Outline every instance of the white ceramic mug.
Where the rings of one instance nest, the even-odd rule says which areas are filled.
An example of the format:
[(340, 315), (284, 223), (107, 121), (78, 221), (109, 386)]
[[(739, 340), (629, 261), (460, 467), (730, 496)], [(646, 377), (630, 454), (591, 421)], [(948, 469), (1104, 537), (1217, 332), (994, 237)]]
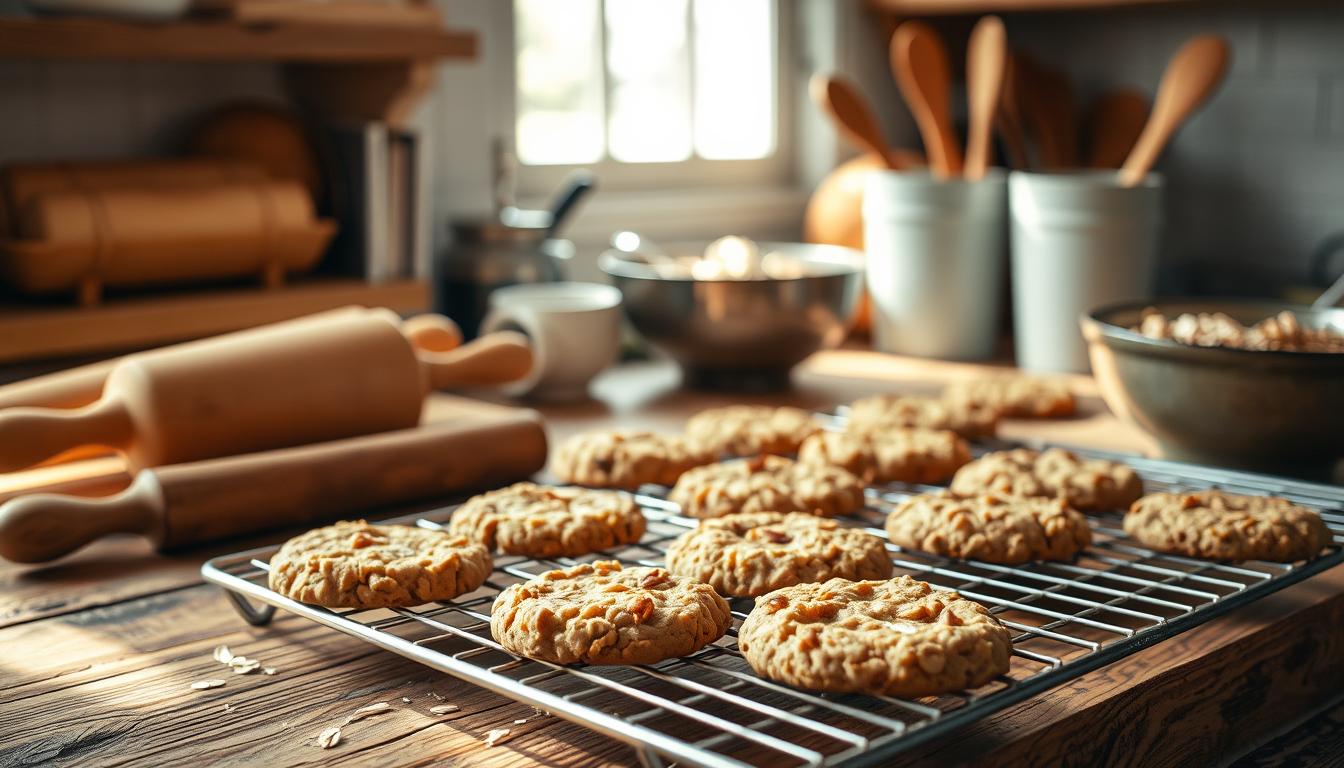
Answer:
[(1044, 174), (1013, 171), (1009, 179), (1015, 343), (1018, 365), (1026, 370), (1089, 372), (1088, 354), (1078, 322), (1086, 312), (1102, 305), (1149, 298), (1153, 295), (1162, 213), (1162, 178), (1152, 174), (1136, 187), (1121, 187), (1115, 171), (1088, 171)]
[(518, 285), (498, 289), (489, 296), (490, 309), (481, 325), (481, 334), (502, 330), (516, 330), (528, 336), (533, 348), (534, 364), (529, 376), (500, 388), (507, 394), (550, 400), (579, 400), (585, 398), (590, 381), (616, 360), (620, 345), (621, 293), (613, 286), (591, 283), (559, 282)]
[(863, 207), (867, 264), (866, 283), (872, 306), (874, 342), (879, 351), (951, 359), (985, 359), (993, 354), (999, 335), (998, 325), (1005, 245), (1005, 173), (992, 168), (981, 181), (936, 180), (926, 171), (877, 171), (870, 173), (865, 187)]

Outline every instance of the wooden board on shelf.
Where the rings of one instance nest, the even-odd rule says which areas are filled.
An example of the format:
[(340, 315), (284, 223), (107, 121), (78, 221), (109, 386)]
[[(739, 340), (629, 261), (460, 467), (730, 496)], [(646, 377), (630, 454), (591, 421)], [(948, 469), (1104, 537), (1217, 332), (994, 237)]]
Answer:
[(899, 16), (927, 16), (1050, 11), (1099, 10), (1139, 6), (1188, 5), (1199, 0), (868, 0), (869, 7), (877, 11), (895, 14)]
[(423, 280), (407, 280), (373, 284), (351, 279), (315, 279), (272, 290), (254, 287), (167, 293), (160, 296), (113, 299), (94, 307), (39, 305), (0, 307), (0, 363), (136, 349), (236, 330), (348, 305), (386, 307), (405, 313), (424, 310), (428, 305), (428, 286)]
[(448, 29), (438, 26), (409, 27), (404, 25), (281, 24), (251, 27), (231, 20), (188, 20), (157, 24), (78, 18), (0, 18), (0, 58), (25, 58), (171, 60), (267, 60), (291, 62), (392, 62), (425, 59), (473, 59), (477, 51), (477, 38), (474, 32)]

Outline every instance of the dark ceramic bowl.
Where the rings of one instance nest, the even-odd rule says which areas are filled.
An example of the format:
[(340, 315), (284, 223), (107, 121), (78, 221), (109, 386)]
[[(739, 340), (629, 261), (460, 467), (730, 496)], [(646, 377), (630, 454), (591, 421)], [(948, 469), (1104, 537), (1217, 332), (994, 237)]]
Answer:
[(1264, 302), (1160, 300), (1103, 307), (1081, 319), (1094, 374), (1107, 404), (1117, 414), (1155, 436), (1167, 458), (1205, 464), (1221, 465), (1311, 477), (1328, 477), (1332, 465), (1344, 455), (1344, 354), (1258, 351), (1190, 346), (1169, 340), (1151, 339), (1131, 330), (1148, 306), (1171, 318), (1183, 313), (1222, 312), (1248, 326), (1286, 309), (1295, 313), (1304, 326), (1332, 328), (1344, 332), (1344, 309), (1321, 309)]

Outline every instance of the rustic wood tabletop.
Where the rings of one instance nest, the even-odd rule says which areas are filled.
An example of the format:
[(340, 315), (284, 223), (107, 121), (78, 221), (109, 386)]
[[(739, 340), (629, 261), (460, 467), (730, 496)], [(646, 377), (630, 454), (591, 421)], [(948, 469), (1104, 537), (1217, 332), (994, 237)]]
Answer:
[[(284, 531), (170, 554), (156, 554), (145, 541), (128, 536), (105, 540), (46, 566), (0, 566), (0, 765), (380, 765), (594, 766), (635, 764), (638, 756), (624, 745), (296, 617), (279, 615), (269, 627), (250, 627), (238, 617), (219, 589), (202, 583), (198, 568), (208, 557), (282, 540)], [(1344, 573), (1333, 569), (988, 718), (907, 757), (910, 765), (1187, 765), (1338, 761), (1344, 732)], [(661, 363), (625, 365), (600, 377), (588, 403), (542, 408), (552, 440), (592, 427), (621, 425), (676, 429), (688, 415), (704, 407), (746, 401), (824, 407), (882, 390), (933, 393), (948, 380), (984, 371), (976, 366), (915, 361), (856, 351), (817, 354), (796, 372), (794, 390), (759, 397), (680, 390), (676, 369)], [(1005, 424), (1004, 437), (1040, 437), (1055, 442), (1138, 452), (1149, 447), (1139, 433), (1115, 420), (1098, 400), (1090, 379), (1077, 379), (1083, 412), (1068, 421)], [(222, 675), (211, 651), (220, 644), (274, 669), (274, 674)], [(387, 701), (391, 709), (350, 723), (333, 749), (319, 748), (316, 736), (360, 707)], [(484, 740), (495, 728), (509, 728), (508, 738), (491, 747)], [(197, 691), (191, 683), (220, 676), (225, 686)], [(459, 708), (447, 715), (430, 712), (448, 703)]]

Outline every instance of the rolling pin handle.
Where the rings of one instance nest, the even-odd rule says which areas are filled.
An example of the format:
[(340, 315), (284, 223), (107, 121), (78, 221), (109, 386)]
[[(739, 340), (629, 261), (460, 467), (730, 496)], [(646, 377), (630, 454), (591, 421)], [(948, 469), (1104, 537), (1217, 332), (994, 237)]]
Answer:
[(131, 440), (133, 429), (129, 415), (122, 404), (114, 400), (102, 400), (77, 409), (11, 408), (0, 412), (0, 472), (17, 471), (37, 464), (70, 449), (88, 445), (98, 445), (120, 448)]
[(520, 379), (532, 371), (533, 359), (532, 349), (525, 335), (511, 331), (500, 331), (484, 336), (448, 352), (431, 352), (419, 351), (417, 355), (427, 373), (430, 389), (440, 389), (454, 387), (475, 387), (499, 385)]
[(97, 498), (89, 498), (52, 494), (31, 494), (12, 499), (0, 506), (0, 556), (17, 563), (37, 563), (50, 561), (71, 553), (105, 536), (116, 533), (131, 533), (145, 535), (157, 540), (162, 531), (162, 495), (153, 471), (143, 471), (129, 488), (113, 496)]

